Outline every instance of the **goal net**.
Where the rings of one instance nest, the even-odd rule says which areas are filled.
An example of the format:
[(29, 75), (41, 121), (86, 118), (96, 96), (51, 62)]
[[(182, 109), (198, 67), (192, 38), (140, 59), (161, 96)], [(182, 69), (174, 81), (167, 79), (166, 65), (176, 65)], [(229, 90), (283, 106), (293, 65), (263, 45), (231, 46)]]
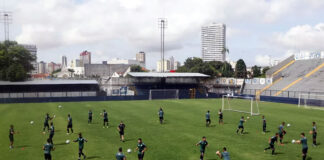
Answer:
[(149, 92), (149, 100), (158, 99), (179, 99), (179, 90), (177, 89), (151, 89)]
[(300, 95), (299, 93), (298, 106), (299, 107), (306, 107), (315, 106), (324, 107), (324, 95), (322, 94), (309, 94), (301, 93)]
[(255, 99), (254, 97), (238, 96), (227, 95), (223, 95), (222, 98), (222, 110), (226, 110), (238, 112), (247, 113), (251, 115), (252, 116), (261, 114), (260, 113), (258, 103)]

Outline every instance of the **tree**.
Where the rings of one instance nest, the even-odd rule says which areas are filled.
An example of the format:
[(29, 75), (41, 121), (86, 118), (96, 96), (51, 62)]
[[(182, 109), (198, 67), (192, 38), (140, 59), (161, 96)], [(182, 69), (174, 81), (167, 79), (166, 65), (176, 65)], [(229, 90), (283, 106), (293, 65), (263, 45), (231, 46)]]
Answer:
[(70, 77), (72, 77), (74, 72), (75, 72), (74, 69), (68, 69), (68, 72), (70, 72)]
[(145, 72), (145, 70), (139, 65), (132, 65), (130, 69), (132, 73), (133, 72)]
[(245, 63), (243, 59), (239, 59), (237, 62), (235, 69), (235, 73), (234, 71), (235, 75), (234, 73), (235, 78), (246, 78), (247, 76), (247, 72)]
[(217, 70), (221, 70), (224, 64), (223, 62), (219, 61), (209, 61), (211, 62), (206, 62), (208, 63)]
[(267, 71), (271, 68), (267, 66), (268, 67), (264, 67), (262, 71), (262, 75), (265, 76)]
[(8, 67), (7, 74), (7, 80), (12, 81), (21, 81), (25, 80), (27, 75), (22, 65), (20, 64), (12, 64)]
[(204, 63), (202, 59), (197, 57), (190, 57), (192, 58), (187, 58), (185, 62), (184, 63), (184, 67), (189, 70), (192, 68), (193, 68), (198, 65), (202, 65)]
[(233, 77), (234, 73), (234, 71), (231, 65), (232, 64), (230, 64), (226, 62), (225, 61), (221, 68), (221, 76), (224, 77)]
[(252, 67), (253, 77), (260, 77), (261, 75), (261, 67), (260, 67), (256, 65)]
[(28, 50), (21, 46), (16, 43), (18, 42), (10, 41), (5, 41), (1, 43), (0, 44), (0, 80), (21, 81), (25, 80), (29, 77), (28, 73), (34, 69), (32, 63), (36, 58), (35, 56), (31, 54)]

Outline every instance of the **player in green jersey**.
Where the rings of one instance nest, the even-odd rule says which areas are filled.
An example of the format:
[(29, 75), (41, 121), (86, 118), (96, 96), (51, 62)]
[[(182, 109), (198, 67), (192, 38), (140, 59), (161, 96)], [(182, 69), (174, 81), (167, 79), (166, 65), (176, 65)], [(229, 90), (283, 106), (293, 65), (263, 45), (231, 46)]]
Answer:
[(88, 115), (88, 124), (92, 123), (92, 114), (93, 114), (91, 110), (89, 110)]
[(54, 134), (55, 131), (53, 122), (51, 122), (50, 125), (50, 132), (49, 139), (51, 144), (53, 144), (53, 140)]
[(139, 137), (137, 146), (136, 150), (138, 150), (138, 160), (143, 160), (145, 152), (146, 152), (147, 148), (147, 146), (143, 143), (141, 137), (140, 139)]
[(200, 160), (203, 160), (205, 152), (205, 150), (208, 145), (208, 143), (205, 136), (203, 136), (201, 141), (199, 141), (196, 145), (196, 146), (200, 146)]
[(68, 121), (67, 130), (67, 134), (71, 133), (69, 131), (70, 129), (72, 134), (73, 132), (73, 127), (72, 122), (72, 118), (70, 114), (68, 114)]
[(277, 133), (276, 132), (275, 136), (271, 137), (269, 140), (269, 147), (265, 148), (264, 151), (265, 153), (266, 150), (271, 149), (272, 151), (272, 155), (276, 154), (275, 153), (275, 142), (279, 142), (278, 141), (279, 134)]
[(206, 113), (205, 117), (206, 119), (206, 127), (209, 127), (211, 123), (210, 115), (210, 111), (208, 110)]
[(230, 157), (228, 152), (227, 151), (226, 147), (224, 147), (223, 150), (223, 152), (221, 152), (217, 151), (216, 154), (222, 159), (226, 160), (230, 160)]
[(118, 151), (116, 155), (116, 160), (126, 160), (126, 156), (122, 153), (122, 148), (121, 146), (118, 150)]
[(80, 160), (81, 158), (81, 154), (84, 158), (85, 159), (86, 159), (86, 155), (83, 153), (84, 143), (85, 142), (89, 142), (87, 140), (82, 137), (82, 133), (79, 133), (79, 137), (75, 140), (74, 141), (74, 142), (78, 142), (79, 144), (79, 158), (78, 159)]
[(305, 133), (301, 133), (301, 139), (297, 141), (298, 144), (302, 144), (302, 154), (303, 160), (306, 160), (307, 153), (308, 151), (307, 138), (305, 137)]
[(52, 146), (54, 145), (50, 143), (50, 139), (47, 139), (47, 143), (45, 144), (44, 144), (43, 148), (44, 152), (44, 156), (45, 160), (52, 160), (51, 151), (53, 151), (56, 149)]
[(239, 124), (236, 132), (238, 135), (239, 130), (241, 130), (241, 134), (243, 134), (244, 130), (244, 127), (243, 123), (247, 121), (244, 120), (244, 116), (242, 116), (239, 122)]
[(315, 148), (317, 144), (316, 140), (317, 136), (317, 129), (316, 122), (312, 122), (312, 127), (313, 125), (311, 132), (310, 130), (310, 134), (312, 134), (313, 140), (313, 145)]
[(10, 147), (8, 148), (12, 149), (13, 148), (14, 140), (14, 134), (16, 134), (16, 132), (14, 130), (14, 126), (12, 125), (10, 125), (9, 133)]

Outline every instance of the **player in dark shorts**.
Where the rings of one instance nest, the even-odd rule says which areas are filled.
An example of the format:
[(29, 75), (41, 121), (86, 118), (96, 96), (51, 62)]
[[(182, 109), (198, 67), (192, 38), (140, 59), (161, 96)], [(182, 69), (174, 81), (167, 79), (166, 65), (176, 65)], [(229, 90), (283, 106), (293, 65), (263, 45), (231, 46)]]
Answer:
[(121, 121), (117, 128), (119, 132), (120, 137), (120, 141), (124, 142), (124, 137), (125, 123), (124, 125), (123, 121)]
[(70, 114), (68, 114), (68, 121), (67, 130), (67, 134), (68, 134), (71, 132), (69, 131), (70, 129), (72, 134), (73, 132), (73, 127), (72, 122), (72, 118)]
[(158, 114), (159, 114), (159, 118), (160, 124), (162, 124), (164, 119), (164, 112), (162, 108), (160, 108)]
[(51, 144), (53, 144), (53, 139), (55, 130), (54, 127), (53, 122), (51, 122), (50, 125), (51, 125), (50, 128), (50, 132), (49, 139)]
[(116, 155), (116, 160), (126, 160), (126, 156), (122, 153), (122, 148), (121, 146), (118, 150), (118, 151)]
[(284, 131), (285, 122), (281, 122), (283, 123), (278, 127), (279, 131), (278, 130), (280, 140), (280, 144), (283, 145), (283, 140), (284, 136), (286, 133), (285, 129)]
[(228, 152), (227, 151), (226, 147), (224, 147), (223, 150), (223, 152), (219, 152), (219, 151), (215, 153), (220, 157), (220, 159), (229, 160), (230, 160), (230, 157)]
[(140, 139), (139, 137), (137, 146), (136, 150), (138, 150), (138, 160), (143, 160), (145, 152), (147, 149), (146, 145), (143, 143), (141, 137)]
[(316, 147), (317, 145), (316, 139), (317, 137), (317, 131), (316, 122), (312, 122), (312, 127), (313, 125), (311, 132), (310, 133), (312, 134), (313, 140), (313, 146)]
[(51, 144), (49, 139), (47, 139), (47, 143), (45, 144), (44, 144), (43, 148), (44, 152), (44, 156), (45, 160), (52, 160), (51, 153), (51, 151), (54, 151), (55, 149), (53, 146), (53, 144)]
[(243, 134), (244, 130), (244, 126), (243, 123), (245, 122), (244, 117), (245, 116), (242, 116), (239, 122), (239, 124), (236, 132), (238, 135), (239, 130), (241, 130), (241, 134)]
[(263, 133), (266, 133), (266, 120), (264, 114), (262, 117), (263, 129)]
[(218, 113), (219, 117), (219, 124), (224, 124), (223, 119), (223, 113), (221, 109), (220, 108)]
[(203, 160), (206, 147), (208, 146), (208, 142), (206, 141), (206, 137), (205, 136), (201, 138), (203, 139), (197, 143), (196, 146), (200, 146), (200, 160)]
[(50, 128), (49, 123), (49, 122), (52, 118), (48, 115), (50, 114), (46, 113), (44, 123), (43, 131), (45, 134), (45, 130), (47, 127), (48, 133), (50, 131), (49, 126)]
[(298, 144), (302, 144), (302, 154), (303, 160), (306, 160), (308, 150), (307, 139), (305, 136), (305, 133), (301, 133), (301, 139), (298, 141), (297, 142)]
[(86, 155), (83, 153), (84, 143), (85, 142), (87, 142), (87, 140), (82, 137), (82, 133), (79, 133), (79, 137), (75, 140), (74, 141), (74, 142), (78, 142), (79, 144), (79, 154), (78, 152), (79, 158), (78, 159), (80, 160), (81, 158), (81, 154), (84, 158), (85, 159), (86, 159)]
[(88, 115), (88, 124), (92, 123), (92, 114), (93, 114), (91, 110), (89, 110)]
[(206, 127), (209, 127), (211, 122), (210, 117), (210, 111), (208, 110), (205, 116), (206, 120)]
[(103, 118), (103, 122), (104, 120), (103, 124), (103, 128), (106, 126), (108, 129), (109, 125), (108, 121), (109, 123), (108, 118), (108, 114), (105, 109), (104, 111), (103, 109), (103, 116), (102, 114)]
[(9, 133), (10, 147), (8, 148), (12, 149), (13, 148), (14, 140), (14, 134), (16, 134), (14, 130), (14, 126), (12, 125), (10, 125)]
[(279, 142), (278, 141), (279, 134), (277, 133), (276, 132), (275, 136), (271, 137), (269, 140), (269, 147), (265, 148), (264, 151), (265, 152), (267, 151), (265, 150), (271, 149), (272, 151), (272, 155), (276, 154), (275, 153), (275, 142)]

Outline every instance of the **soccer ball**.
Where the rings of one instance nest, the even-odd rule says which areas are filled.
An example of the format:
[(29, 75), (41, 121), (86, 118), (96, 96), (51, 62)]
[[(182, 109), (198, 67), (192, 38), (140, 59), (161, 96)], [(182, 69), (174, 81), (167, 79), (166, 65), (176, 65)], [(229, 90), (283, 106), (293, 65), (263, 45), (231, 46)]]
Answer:
[(53, 115), (54, 119), (56, 116), (57, 115)]
[(70, 142), (70, 140), (66, 140), (66, 144), (69, 144)]
[(59, 105), (58, 108), (61, 108), (63, 106)]
[(309, 131), (309, 134), (313, 134), (313, 131)]
[(220, 153), (220, 151), (216, 151), (216, 154), (219, 155)]
[(247, 118), (248, 119), (250, 119), (249, 115)]
[(131, 149), (127, 149), (127, 152), (130, 153), (133, 151)]
[(30, 121), (31, 126), (33, 123), (34, 125), (34, 121)]
[(293, 138), (292, 143), (294, 144), (296, 142)]
[(288, 123), (287, 126), (288, 127), (292, 126)]

